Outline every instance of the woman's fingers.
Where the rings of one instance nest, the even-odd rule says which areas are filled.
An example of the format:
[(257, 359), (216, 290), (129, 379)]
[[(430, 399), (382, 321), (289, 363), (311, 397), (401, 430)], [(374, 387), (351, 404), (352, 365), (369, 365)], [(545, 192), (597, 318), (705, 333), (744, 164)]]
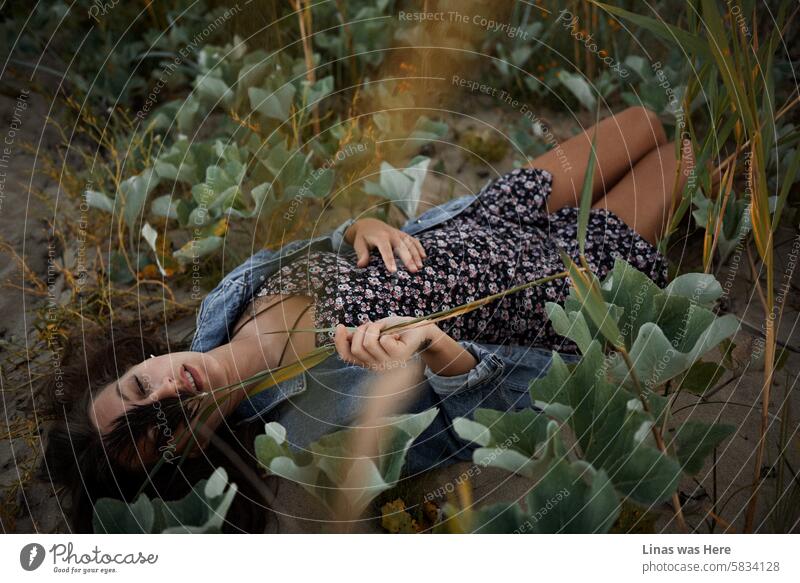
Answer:
[(396, 359), (401, 352), (403, 348), (400, 338), (400, 335), (389, 332), (380, 337), (379, 341), (384, 351), (388, 354), (390, 359)]
[(353, 247), (356, 253), (357, 257), (357, 267), (367, 267), (369, 260), (369, 247), (367, 243), (363, 237), (357, 237), (354, 242)]
[(334, 344), (339, 355), (342, 359), (349, 362), (353, 358), (350, 349), (350, 345), (349, 334), (346, 327), (341, 324), (337, 324), (334, 336)]
[(420, 255), (421, 259), (423, 259), (427, 258), (427, 255), (423, 246), (420, 241), (416, 238), (415, 237), (411, 237), (412, 240)]
[(381, 229), (366, 233), (360, 233), (355, 239), (353, 246), (357, 256), (357, 267), (365, 267), (369, 262), (369, 250), (377, 248), (388, 270), (393, 273), (397, 271), (397, 263), (395, 259), (396, 254), (410, 272), (415, 272), (422, 268), (422, 264), (427, 255), (421, 243), (415, 238), (397, 229), (383, 225)]
[(416, 272), (421, 266), (421, 258), (419, 258), (417, 249), (407, 241), (406, 238), (401, 236), (395, 240), (394, 249), (397, 254), (406, 266), (411, 272)]
[(382, 239), (377, 242), (377, 246), (384, 262), (390, 272), (394, 273), (397, 269), (392, 246), (388, 239)]
[(416, 238), (406, 235), (404, 241), (414, 257), (418, 269), (421, 269), (423, 265), (423, 253), (424, 251), (420, 242)]
[(361, 364), (353, 354), (351, 350), (351, 342), (353, 334), (348, 330), (346, 326), (341, 324), (337, 325), (334, 337), (334, 344), (341, 359), (346, 362), (354, 364)]
[(386, 328), (413, 319), (408, 317), (390, 317), (374, 322), (368, 322), (358, 327), (355, 331), (351, 331), (341, 324), (337, 326), (334, 338), (334, 343), (341, 358), (346, 362), (374, 370), (380, 371), (402, 365), (415, 352), (418, 342), (414, 341), (415, 336), (420, 335), (420, 330), (411, 330), (405, 333), (401, 331), (395, 332), (384, 332)]
[(361, 324), (354, 332), (350, 344), (350, 350), (359, 365), (364, 366), (370, 359), (370, 355), (364, 346), (365, 336), (368, 324)]
[(374, 365), (379, 368), (384, 368), (384, 364), (388, 362), (392, 358), (385, 350), (381, 343), (381, 332), (382, 326), (379, 322), (374, 322), (366, 325), (363, 346), (366, 351), (372, 359)]

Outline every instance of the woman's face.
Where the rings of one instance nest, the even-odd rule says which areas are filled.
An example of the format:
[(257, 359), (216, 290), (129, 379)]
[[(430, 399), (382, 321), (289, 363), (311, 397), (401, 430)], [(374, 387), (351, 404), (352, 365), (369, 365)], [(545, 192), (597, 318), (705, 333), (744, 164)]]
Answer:
[[(89, 412), (91, 420), (103, 435), (112, 429), (114, 421), (134, 405), (148, 404), (154, 407), (155, 418), (159, 411), (159, 402), (166, 397), (177, 397), (183, 393), (194, 395), (205, 393), (228, 384), (228, 376), (221, 362), (209, 353), (189, 352), (179, 352), (152, 357), (131, 367), (118, 379), (101, 390), (94, 399)], [(229, 412), (215, 409), (211, 416), (202, 425), (213, 431)], [(203, 400), (201, 404), (206, 405), (221, 397), (220, 392)], [(155, 425), (148, 433), (148, 438), (154, 440), (157, 436), (151, 435), (152, 431), (165, 430)], [(180, 451), (185, 446), (186, 440), (176, 445), (175, 452)]]

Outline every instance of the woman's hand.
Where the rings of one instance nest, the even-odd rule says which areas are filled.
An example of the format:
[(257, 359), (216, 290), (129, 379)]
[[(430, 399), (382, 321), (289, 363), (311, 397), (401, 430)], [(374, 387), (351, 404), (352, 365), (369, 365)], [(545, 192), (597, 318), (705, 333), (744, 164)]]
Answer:
[(378, 321), (364, 323), (353, 332), (341, 324), (337, 325), (334, 341), (338, 354), (344, 361), (377, 371), (382, 371), (403, 366), (418, 351), (426, 365), (436, 374), (443, 376), (454, 376), (464, 374), (476, 366), (477, 362), (473, 355), (433, 323), (419, 323), (410, 328), (381, 334), (384, 329), (414, 319), (407, 317), (389, 317)]
[(353, 246), (358, 258), (357, 267), (366, 267), (369, 261), (369, 251), (377, 247), (389, 271), (396, 272), (397, 268), (394, 256), (395, 252), (410, 272), (416, 272), (422, 268), (422, 262), (427, 256), (423, 247), (417, 239), (377, 219), (365, 218), (354, 222), (345, 233), (345, 240)]
[(377, 371), (383, 371), (404, 366), (415, 353), (426, 348), (441, 331), (434, 323), (418, 324), (408, 329), (381, 334), (384, 329), (414, 319), (407, 317), (389, 317), (378, 321), (363, 324), (353, 331), (340, 324), (337, 326), (334, 340), (337, 351), (344, 361)]

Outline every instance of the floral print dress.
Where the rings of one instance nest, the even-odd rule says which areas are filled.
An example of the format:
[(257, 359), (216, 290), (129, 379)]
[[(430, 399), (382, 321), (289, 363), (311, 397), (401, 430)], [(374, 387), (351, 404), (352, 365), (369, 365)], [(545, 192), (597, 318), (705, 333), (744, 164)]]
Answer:
[[(326, 328), (341, 323), (352, 326), (394, 315), (419, 317), (462, 304), (565, 270), (556, 248), (560, 247), (577, 262), (577, 207), (565, 207), (548, 215), (546, 204), (554, 178), (546, 169), (529, 168), (513, 170), (490, 183), (475, 202), (454, 217), (416, 235), (427, 252), (422, 269), (413, 274), (398, 260), (396, 273), (389, 273), (377, 250), (372, 251), (367, 267), (358, 268), (353, 257), (330, 252), (313, 252), (280, 269), (264, 283), (256, 295), (299, 294), (314, 298), (315, 327)], [(564, 303), (570, 282), (566, 277), (504, 297), (474, 311), (439, 324), (453, 339), (495, 344), (508, 343), (543, 347), (573, 354), (578, 351), (573, 342), (557, 334), (545, 314), (545, 302)], [(668, 261), (659, 251), (608, 209), (591, 209), (584, 254), (592, 271), (602, 280), (619, 256), (652, 278), (661, 288), (667, 284)], [(332, 332), (317, 334), (317, 344), (331, 342)]]

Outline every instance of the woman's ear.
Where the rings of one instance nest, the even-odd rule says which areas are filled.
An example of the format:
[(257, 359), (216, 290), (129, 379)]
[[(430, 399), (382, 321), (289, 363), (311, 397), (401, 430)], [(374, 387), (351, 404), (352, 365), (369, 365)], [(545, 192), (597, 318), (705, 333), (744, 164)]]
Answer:
[(159, 431), (159, 427), (155, 425), (151, 425), (147, 430), (145, 434), (148, 443), (155, 444), (157, 441)]

